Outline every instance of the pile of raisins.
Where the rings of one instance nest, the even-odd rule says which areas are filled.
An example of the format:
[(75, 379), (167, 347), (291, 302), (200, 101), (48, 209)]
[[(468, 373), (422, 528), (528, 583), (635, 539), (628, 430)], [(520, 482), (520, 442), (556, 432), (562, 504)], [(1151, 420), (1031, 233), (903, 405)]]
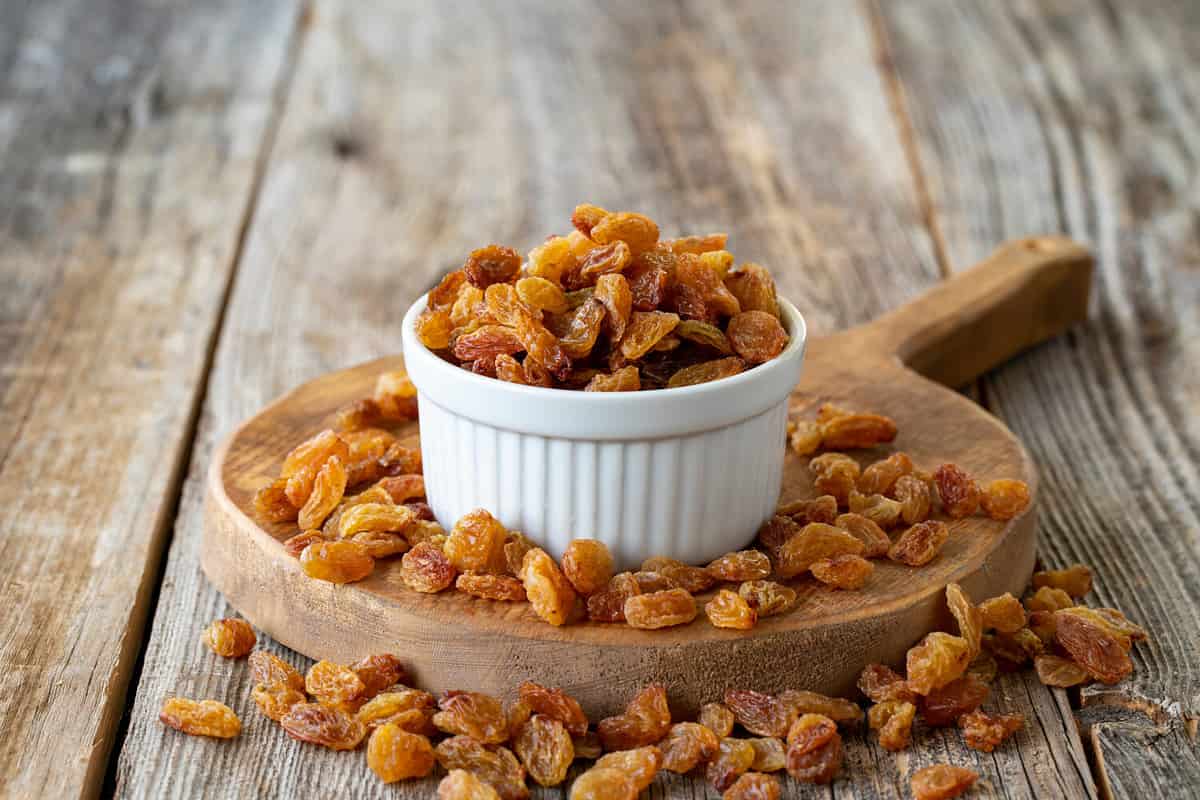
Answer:
[(571, 220), (575, 229), (566, 236), (551, 236), (523, 259), (514, 249), (492, 244), (471, 252), (463, 267), (447, 275), (428, 295), (427, 306), (415, 323), (419, 340), (445, 360), (481, 375), (524, 385), (592, 391), (631, 391), (689, 386), (729, 377), (779, 356), (790, 340), (781, 323), (774, 281), (765, 267), (749, 262), (736, 267), (723, 233), (660, 240), (658, 224), (640, 213), (610, 211), (588, 204), (577, 206)]

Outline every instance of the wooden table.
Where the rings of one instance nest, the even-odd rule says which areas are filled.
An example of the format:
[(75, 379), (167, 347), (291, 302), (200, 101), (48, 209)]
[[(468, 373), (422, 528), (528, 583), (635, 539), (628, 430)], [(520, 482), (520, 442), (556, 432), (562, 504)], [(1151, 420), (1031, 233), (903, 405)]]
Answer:
[[(1042, 558), (1049, 565), (1087, 561), (1098, 573), (1097, 601), (1120, 608), (1152, 630), (1127, 683), (1053, 692), (1025, 674), (1000, 681), (995, 705), (1030, 717), (1016, 741), (989, 756), (964, 749), (956, 731), (922, 731), (911, 751), (894, 757), (860, 735), (848, 738), (845, 776), (827, 790), (787, 784), (786, 797), (906, 798), (910, 771), (944, 759), (980, 770), (979, 797), (1192, 796), (1200, 779), (1196, 732), (1200, 685), (1200, 5), (1193, 1), (932, 0), (550, 3), (50, 0), (0, 2), (0, 691), (0, 797), (228, 797), (355, 796), (427, 797), (432, 784), (384, 788), (362, 758), (295, 744), (251, 709), (245, 664), (216, 659), (197, 643), (202, 626), (230, 610), (198, 571), (202, 481), (215, 440), (274, 396), (319, 373), (398, 350), (400, 313), (433, 276), (493, 238), (527, 249), (582, 200), (650, 212), (669, 230), (729, 230), (738, 256), (769, 264), (818, 332), (869, 319), (979, 258), (1006, 237), (1062, 231), (1093, 246), (1099, 267), (1091, 322), (980, 381), (973, 395), (1021, 434), (1043, 471)], [(155, 721), (162, 697), (174, 694), (225, 699), (248, 721), (241, 739), (223, 743), (180, 736)], [(661, 777), (650, 797), (714, 797), (698, 779)]]

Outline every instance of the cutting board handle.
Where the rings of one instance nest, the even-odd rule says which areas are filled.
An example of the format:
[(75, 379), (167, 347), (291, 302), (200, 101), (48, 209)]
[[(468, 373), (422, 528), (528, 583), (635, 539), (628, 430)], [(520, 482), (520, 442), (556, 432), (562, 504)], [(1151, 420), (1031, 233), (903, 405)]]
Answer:
[(1058, 334), (1086, 318), (1093, 267), (1091, 251), (1066, 237), (1040, 236), (1007, 242), (981, 263), (946, 280), (917, 299), (877, 319), (863, 330), (871, 348), (891, 353), (915, 371), (946, 386), (959, 388), (1025, 350)]

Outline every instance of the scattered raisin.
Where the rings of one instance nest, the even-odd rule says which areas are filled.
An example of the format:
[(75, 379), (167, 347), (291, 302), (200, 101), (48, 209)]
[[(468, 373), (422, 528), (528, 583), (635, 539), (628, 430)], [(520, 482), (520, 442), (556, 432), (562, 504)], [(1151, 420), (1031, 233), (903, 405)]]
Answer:
[(333, 750), (354, 750), (366, 736), (367, 728), (354, 717), (339, 708), (316, 703), (298, 703), (290, 708), (279, 721), (286, 733), (297, 740), (323, 746)]
[(655, 744), (667, 735), (672, 722), (664, 686), (653, 684), (642, 689), (630, 702), (623, 713), (601, 720), (597, 726), (597, 731), (605, 751), (625, 750)]
[(985, 600), (979, 606), (984, 627), (997, 630), (1003, 633), (1013, 633), (1026, 625), (1026, 613), (1019, 600), (1009, 592), (1003, 595)]
[(965, 743), (973, 749), (985, 752), (991, 752), (1007, 738), (1023, 727), (1025, 718), (1021, 713), (1001, 714), (989, 714), (980, 710), (975, 710), (960, 717), (958, 721)]
[(300, 554), (301, 567), (309, 577), (340, 584), (361, 580), (369, 576), (374, 568), (374, 561), (364, 545), (349, 541), (321, 541), (311, 542)]
[(1050, 587), (1064, 591), (1073, 598), (1082, 598), (1092, 590), (1092, 574), (1089, 568), (1081, 564), (1076, 564), (1064, 569), (1035, 572), (1032, 579), (1033, 588)]
[(755, 759), (755, 748), (746, 740), (726, 737), (720, 740), (717, 752), (706, 768), (706, 778), (717, 791), (723, 792), (731, 787), (737, 779), (749, 770)]
[(574, 756), (574, 749), (570, 735), (558, 720), (535, 713), (520, 729), (513, 743), (513, 749), (532, 779), (542, 786), (556, 786), (563, 782)]
[(934, 478), (942, 504), (943, 509), (948, 516), (956, 519), (970, 516), (976, 512), (981, 502), (981, 492), (977, 484), (968, 474), (955, 464), (949, 463), (938, 467), (934, 474)]
[(722, 795), (722, 800), (779, 800), (781, 793), (780, 785), (774, 777), (757, 771), (742, 774)]
[(539, 617), (553, 625), (560, 626), (566, 623), (574, 608), (577, 595), (569, 582), (552, 558), (541, 548), (533, 548), (526, 553), (523, 559), (520, 576), (527, 596), (533, 610)]
[(225, 618), (214, 621), (205, 629), (202, 640), (215, 654), (227, 658), (239, 658), (249, 655), (257, 642), (255, 634), (249, 623), (240, 618)]
[(241, 723), (233, 710), (224, 704), (214, 700), (197, 701), (184, 698), (172, 697), (166, 699), (161, 708), (159, 716), (160, 721), (172, 728), (193, 736), (204, 736), (216, 738), (234, 738), (241, 732)]
[(462, 573), (456, 579), (455, 586), (458, 590), (479, 598), (496, 601), (520, 602), (526, 600), (526, 594), (522, 582), (512, 577), (481, 573)]
[(714, 627), (747, 630), (753, 628), (757, 621), (757, 613), (739, 593), (726, 589), (721, 589), (704, 607), (706, 615)]
[(437, 729), (452, 735), (464, 735), (486, 744), (496, 744), (504, 742), (508, 737), (507, 717), (499, 700), (485, 693), (461, 691), (450, 691), (443, 694), (438, 703), (439, 711), (433, 715), (432, 722)]
[(649, 787), (662, 765), (663, 755), (659, 748), (654, 746), (644, 746), (636, 748), (609, 753), (597, 760), (595, 767), (619, 770), (632, 781), (635, 791), (639, 792)]
[(970, 661), (970, 647), (966, 639), (941, 632), (934, 632), (925, 636), (921, 643), (908, 651), (906, 659), (908, 687), (920, 695), (927, 695), (935, 689), (944, 686), (962, 675)]
[(409, 732), (391, 723), (387, 723), (376, 728), (370, 737), (367, 748), (367, 762), (370, 769), (386, 784), (406, 779), (424, 777), (432, 771), (436, 761), (433, 748), (428, 738), (420, 734)]
[(978, 780), (978, 773), (968, 768), (943, 764), (935, 764), (916, 771), (912, 776), (910, 784), (914, 800), (946, 800), (962, 795)]
[(655, 629), (686, 624), (691, 622), (697, 614), (696, 601), (686, 589), (677, 588), (632, 596), (625, 601), (624, 614), (626, 622), (632, 627), (643, 629)]
[(401, 559), (401, 573), (402, 579), (407, 587), (416, 591), (426, 593), (437, 593), (454, 584), (457, 572), (439, 545), (431, 541), (422, 541), (413, 546)]
[[(684, 722), (672, 725), (666, 737), (657, 744), (663, 756), (661, 767), (675, 773), (686, 774), (699, 764), (708, 761), (716, 753), (719, 746), (719, 738), (728, 735), (728, 731), (717, 734), (703, 723), (703, 712), (700, 723)], [(732, 730), (732, 715), (729, 714), (729, 729)]]
[(793, 722), (787, 734), (787, 772), (795, 779), (805, 783), (824, 784), (831, 782), (841, 768), (844, 755), (841, 738), (832, 720), (819, 714), (805, 714)]
[(756, 550), (744, 550), (726, 554), (711, 562), (707, 567), (708, 572), (718, 580), (730, 582), (738, 582), (763, 579), (769, 576), (771, 572), (771, 566), (770, 561), (766, 554)]
[(1028, 508), (1031, 499), (1028, 486), (1023, 481), (1011, 479), (998, 479), (990, 482), (983, 487), (981, 501), (983, 511), (991, 518), (997, 520), (1010, 520), (1021, 514)]
[(887, 555), (892, 560), (912, 567), (921, 566), (930, 562), (937, 556), (949, 537), (949, 528), (942, 521), (930, 520), (910, 527), (895, 541)]
[(603, 542), (593, 539), (574, 539), (568, 545), (562, 557), (562, 568), (564, 575), (578, 593), (586, 597), (605, 587), (613, 575), (613, 558), (608, 548)]
[(472, 773), (462, 769), (452, 769), (438, 784), (437, 796), (438, 800), (500, 800), (500, 795), (488, 784), (483, 782)]
[(1065, 688), (1082, 684), (1090, 680), (1090, 673), (1081, 666), (1070, 660), (1057, 655), (1045, 653), (1035, 657), (1034, 665), (1039, 679), (1044, 685)]
[(810, 569), (814, 577), (823, 583), (839, 589), (854, 590), (862, 588), (873, 574), (874, 566), (860, 555), (843, 554), (831, 557), (819, 559), (811, 564)]
[(991, 692), (988, 685), (981, 679), (973, 675), (965, 675), (939, 688), (930, 691), (925, 697), (922, 703), (922, 718), (929, 726), (938, 727), (953, 725), (963, 714), (973, 711), (985, 702)]
[(849, 533), (863, 543), (864, 549), (862, 556), (866, 558), (877, 558), (886, 556), (892, 545), (892, 541), (884, 531), (872, 520), (859, 514), (848, 513), (837, 516), (833, 524), (837, 527)]
[(890, 752), (897, 752), (908, 748), (911, 742), (911, 732), (917, 708), (912, 702), (895, 699), (882, 701), (868, 709), (868, 721), (870, 729), (878, 731), (880, 745)]
[(738, 593), (756, 613), (759, 618), (770, 616), (788, 611), (795, 605), (797, 598), (796, 591), (782, 584), (770, 581), (760, 580), (743, 582), (739, 587)]

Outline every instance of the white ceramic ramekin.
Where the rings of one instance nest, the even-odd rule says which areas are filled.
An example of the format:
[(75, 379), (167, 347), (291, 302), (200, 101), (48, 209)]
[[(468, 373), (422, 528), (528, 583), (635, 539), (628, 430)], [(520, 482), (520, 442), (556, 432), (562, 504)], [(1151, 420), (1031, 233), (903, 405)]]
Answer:
[(427, 499), (439, 521), (447, 528), (472, 508), (488, 509), (508, 528), (522, 531), (558, 559), (573, 538), (595, 538), (607, 543), (620, 569), (635, 568), (644, 558), (660, 555), (700, 564), (748, 544), (776, 508), (781, 486), (788, 395), (798, 382), (806, 343), (806, 323), (791, 303), (779, 300), (789, 344), (779, 357), (733, 377), (683, 388), (624, 393), (583, 392), (524, 386), (484, 377), (446, 362), (423, 346), (415, 335), (415, 320), (427, 303), (423, 296), (405, 315), (402, 334), (406, 367), (417, 390)]

